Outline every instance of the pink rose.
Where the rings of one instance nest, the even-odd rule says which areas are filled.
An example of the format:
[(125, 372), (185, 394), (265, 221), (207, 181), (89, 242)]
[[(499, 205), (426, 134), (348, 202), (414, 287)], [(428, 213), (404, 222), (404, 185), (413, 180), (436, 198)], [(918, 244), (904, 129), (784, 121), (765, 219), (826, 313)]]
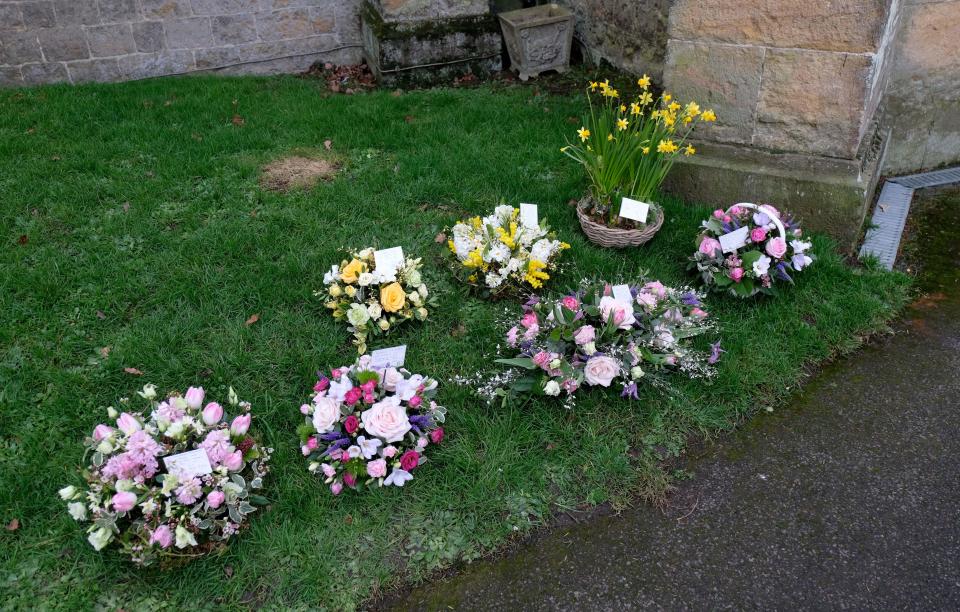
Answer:
[(548, 365), (552, 359), (551, 354), (545, 351), (541, 351), (534, 355), (532, 359), (534, 364), (543, 369), (547, 369)]
[(239, 471), (243, 465), (243, 460), (242, 451), (237, 450), (226, 455), (223, 459), (222, 464), (230, 471)]
[(521, 324), (524, 328), (529, 329), (534, 326), (538, 325), (538, 321), (536, 313), (532, 312), (528, 312), (523, 316), (521, 320)]
[(185, 395), (184, 399), (189, 407), (195, 410), (200, 409), (205, 395), (204, 389), (201, 387), (189, 387)]
[(595, 341), (595, 328), (590, 325), (584, 325), (577, 330), (574, 335), (574, 340), (577, 345), (582, 345)]
[(309, 450), (313, 450), (318, 449), (319, 443), (316, 437), (312, 436), (308, 440), (306, 445)]
[(742, 211), (741, 207), (734, 205), (736, 206), (731, 207), (729, 211), (732, 215), (739, 215)]
[(383, 449), (382, 454), (385, 458), (392, 458), (398, 453), (398, 449), (392, 445), (388, 445)]
[(578, 382), (574, 379), (567, 379), (562, 382), (561, 386), (568, 394), (572, 394), (576, 391), (578, 387)]
[(117, 420), (117, 426), (122, 432), (128, 436), (141, 429), (142, 427), (139, 421), (133, 416), (125, 412), (121, 414)]
[(98, 424), (95, 428), (93, 432), (93, 439), (96, 441), (100, 441), (110, 436), (114, 431), (114, 429), (104, 424)]
[(724, 223), (729, 223), (732, 221), (732, 217), (729, 215), (724, 215), (724, 216), (722, 219)]
[(213, 491), (208, 494), (206, 499), (207, 503), (211, 508), (216, 509), (224, 502), (225, 498), (225, 494), (221, 491)]
[(325, 476), (329, 478), (335, 476), (336, 472), (336, 468), (329, 464), (325, 463), (320, 466)]
[(596, 356), (589, 360), (584, 367), (584, 377), (586, 382), (591, 385), (597, 385), (609, 387), (612, 381), (620, 373), (620, 365), (615, 359), (605, 356)]
[(137, 498), (135, 494), (131, 492), (117, 492), (112, 498), (112, 504), (115, 511), (120, 512), (126, 512), (130, 510), (135, 506)]
[(302, 404), (300, 408), (300, 412), (304, 415), (308, 415), (310, 411), (310, 406), (307, 404)]
[(223, 409), (217, 402), (212, 402), (207, 404), (202, 413), (202, 420), (206, 425), (211, 426), (219, 422), (223, 415)]
[(349, 434), (353, 434), (358, 429), (360, 424), (359, 420), (355, 415), (351, 414), (344, 419), (344, 427), (345, 431)]
[(722, 252), (722, 248), (719, 241), (711, 237), (705, 236), (699, 246), (699, 252), (713, 257), (718, 251)]
[(338, 422), (341, 415), (340, 408), (340, 403), (333, 399), (328, 397), (319, 397), (314, 399), (312, 423), (317, 433), (326, 433), (332, 430), (335, 424)]
[(415, 451), (409, 450), (400, 457), (401, 468), (408, 472), (416, 468), (419, 463), (419, 454)]
[(397, 383), (403, 380), (403, 375), (395, 368), (391, 367), (384, 370), (382, 374), (378, 373), (381, 378), (381, 382), (385, 390), (391, 392), (395, 392)]
[(333, 495), (338, 495), (342, 492), (343, 486), (339, 481), (331, 483), (330, 488)]
[(730, 270), (729, 275), (731, 279), (735, 282), (740, 282), (744, 274), (744, 269), (737, 267)]
[(657, 281), (653, 281), (645, 284), (642, 288), (643, 292), (655, 294), (657, 298), (661, 299), (665, 297), (667, 292), (666, 288), (661, 282)]
[(386, 476), (387, 466), (385, 459), (377, 459), (367, 463), (366, 467), (368, 475), (372, 478), (380, 478)]
[(231, 424), (230, 429), (231, 434), (235, 436), (242, 436), (248, 431), (252, 418), (250, 414), (236, 416)]
[(750, 237), (752, 242), (757, 243), (763, 242), (766, 238), (766, 229), (758, 227), (751, 230)]
[(562, 305), (568, 309), (572, 311), (576, 311), (579, 307), (579, 302), (575, 297), (571, 296), (565, 296), (561, 301)]
[(345, 393), (344, 402), (348, 405), (353, 406), (361, 399), (363, 392), (359, 387), (354, 387)]
[(367, 410), (361, 413), (361, 420), (366, 431), (371, 435), (379, 437), (388, 443), (396, 442), (402, 440), (411, 427), (405, 408), (400, 405), (400, 400), (398, 396), (390, 396), (377, 403)]
[(765, 248), (767, 254), (776, 259), (782, 259), (785, 255), (787, 251), (787, 245), (785, 240), (780, 237), (776, 237), (768, 242)]
[(599, 308), (602, 317), (605, 322), (609, 322), (612, 320), (613, 325), (620, 329), (630, 329), (633, 325), (635, 321), (632, 304), (624, 304), (609, 296), (605, 296), (600, 299)]
[(694, 307), (691, 311), (691, 315), (695, 317), (701, 318), (705, 318), (709, 315), (707, 312), (698, 307)]
[(642, 290), (636, 295), (636, 302), (640, 305), (648, 309), (651, 309), (656, 306), (657, 302), (657, 298), (653, 295)]
[(422, 403), (422, 399), (419, 395), (415, 395), (407, 401), (409, 405), (414, 408), (418, 408)]
[(321, 392), (329, 388), (329, 380), (325, 377), (321, 377), (315, 384), (313, 388), (314, 392)]
[(162, 548), (169, 548), (173, 542), (173, 535), (166, 524), (158, 526), (151, 534), (149, 540), (149, 544), (158, 544)]
[(725, 213), (722, 209), (718, 209), (713, 212), (713, 216), (718, 219), (723, 219), (724, 215), (725, 217)]
[(444, 432), (443, 428), (438, 428), (430, 432), (430, 437), (431, 441), (435, 444), (440, 444), (444, 438)]
[(343, 477), (344, 484), (351, 488), (355, 488), (357, 481), (356, 476), (349, 472), (344, 472)]

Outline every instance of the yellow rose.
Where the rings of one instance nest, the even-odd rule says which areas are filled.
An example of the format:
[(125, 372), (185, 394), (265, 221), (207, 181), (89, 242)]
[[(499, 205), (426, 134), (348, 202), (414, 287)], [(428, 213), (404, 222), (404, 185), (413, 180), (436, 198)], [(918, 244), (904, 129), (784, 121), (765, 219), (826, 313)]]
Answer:
[(399, 283), (395, 282), (381, 288), (380, 293), (380, 301), (384, 311), (391, 312), (397, 312), (404, 307), (406, 300), (406, 295), (404, 290)]
[(348, 286), (345, 288), (345, 292), (348, 297), (353, 298), (356, 294), (357, 289), (351, 286)]
[(334, 284), (329, 287), (328, 291), (330, 296), (337, 297), (341, 295), (342, 291), (339, 285)]
[(363, 270), (364, 266), (363, 262), (357, 259), (353, 259), (343, 270), (341, 274), (341, 278), (343, 282), (348, 283), (356, 282), (358, 276)]

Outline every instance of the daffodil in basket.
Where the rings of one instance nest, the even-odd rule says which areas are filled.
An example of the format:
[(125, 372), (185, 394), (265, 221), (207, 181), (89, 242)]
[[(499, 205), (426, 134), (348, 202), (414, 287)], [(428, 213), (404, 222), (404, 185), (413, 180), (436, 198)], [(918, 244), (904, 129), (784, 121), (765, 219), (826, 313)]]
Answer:
[(712, 110), (703, 110), (693, 101), (682, 104), (666, 92), (657, 97), (650, 91), (650, 78), (646, 74), (637, 81), (641, 92), (634, 100), (625, 99), (608, 81), (590, 83), (586, 89), (589, 111), (577, 133), (577, 137), (560, 149), (564, 154), (582, 165), (590, 181), (590, 192), (578, 203), (577, 210), (581, 226), (590, 240), (602, 246), (615, 247), (637, 246), (650, 240), (663, 223), (663, 209), (656, 203), (661, 185), (679, 156), (693, 156), (697, 150), (686, 141), (697, 123), (716, 121), (716, 116)]

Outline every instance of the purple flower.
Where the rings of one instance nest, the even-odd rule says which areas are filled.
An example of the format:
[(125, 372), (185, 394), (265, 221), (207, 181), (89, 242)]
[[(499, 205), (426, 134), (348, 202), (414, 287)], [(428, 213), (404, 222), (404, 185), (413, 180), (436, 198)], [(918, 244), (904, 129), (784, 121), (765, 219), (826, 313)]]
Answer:
[(722, 353), (727, 352), (720, 347), (721, 341), (717, 341), (717, 342), (710, 345), (711, 349), (711, 354), (708, 360), (708, 364), (712, 365), (718, 362)]
[(683, 304), (690, 306), (701, 306), (701, 302), (698, 299), (696, 294), (692, 292), (686, 292), (681, 296), (681, 300)]
[(409, 421), (413, 430), (419, 435), (423, 435), (424, 431), (433, 425), (433, 419), (428, 415), (409, 415)]
[(632, 399), (639, 400), (637, 384), (634, 382), (632, 382), (624, 386), (620, 397), (626, 397)]
[(792, 279), (787, 271), (787, 266), (785, 262), (780, 262), (776, 267), (775, 273), (777, 277), (781, 279), (793, 283)]

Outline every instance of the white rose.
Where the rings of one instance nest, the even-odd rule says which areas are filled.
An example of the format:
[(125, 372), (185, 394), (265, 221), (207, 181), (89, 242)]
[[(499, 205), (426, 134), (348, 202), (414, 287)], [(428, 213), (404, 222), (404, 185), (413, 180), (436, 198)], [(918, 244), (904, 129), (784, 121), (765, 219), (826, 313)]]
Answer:
[(388, 443), (401, 441), (411, 427), (406, 411), (400, 404), (400, 399), (396, 396), (391, 396), (372, 405), (371, 408), (361, 413), (361, 420), (367, 433), (381, 438)]
[(358, 277), (357, 284), (364, 287), (369, 285), (373, 283), (374, 277), (372, 273), (366, 272), (362, 272)]
[(340, 418), (340, 403), (329, 397), (319, 397), (314, 399), (314, 411), (312, 421), (314, 427), (318, 433), (325, 433), (331, 431)]
[(609, 387), (612, 381), (620, 373), (620, 365), (615, 359), (605, 356), (597, 356), (587, 361), (584, 370), (585, 381), (591, 385), (597, 385)]
[(421, 284), (418, 289), (418, 292), (422, 298), (423, 296), (424, 298), (428, 296), (428, 290), (426, 286), (427, 285)]
[(560, 394), (561, 389), (559, 384), (554, 380), (550, 380), (544, 387), (544, 393), (549, 396), (556, 396)]
[(421, 284), (422, 280), (420, 272), (415, 269), (408, 272), (406, 276), (407, 278), (407, 283), (412, 286), (417, 286)]
[(75, 520), (80, 521), (87, 519), (87, 509), (86, 505), (81, 502), (71, 502), (68, 506), (68, 512)]
[(366, 308), (361, 304), (355, 304), (357, 303), (351, 305), (350, 309), (347, 312), (347, 319), (349, 323), (355, 327), (359, 327), (370, 321), (370, 316)]
[(392, 392), (396, 390), (396, 386), (399, 381), (403, 379), (403, 377), (396, 368), (390, 367), (383, 372), (381, 376), (381, 381), (383, 386), (386, 391)]
[(381, 316), (382, 312), (382, 307), (378, 304), (371, 304), (367, 306), (367, 311), (371, 319), (377, 320)]

